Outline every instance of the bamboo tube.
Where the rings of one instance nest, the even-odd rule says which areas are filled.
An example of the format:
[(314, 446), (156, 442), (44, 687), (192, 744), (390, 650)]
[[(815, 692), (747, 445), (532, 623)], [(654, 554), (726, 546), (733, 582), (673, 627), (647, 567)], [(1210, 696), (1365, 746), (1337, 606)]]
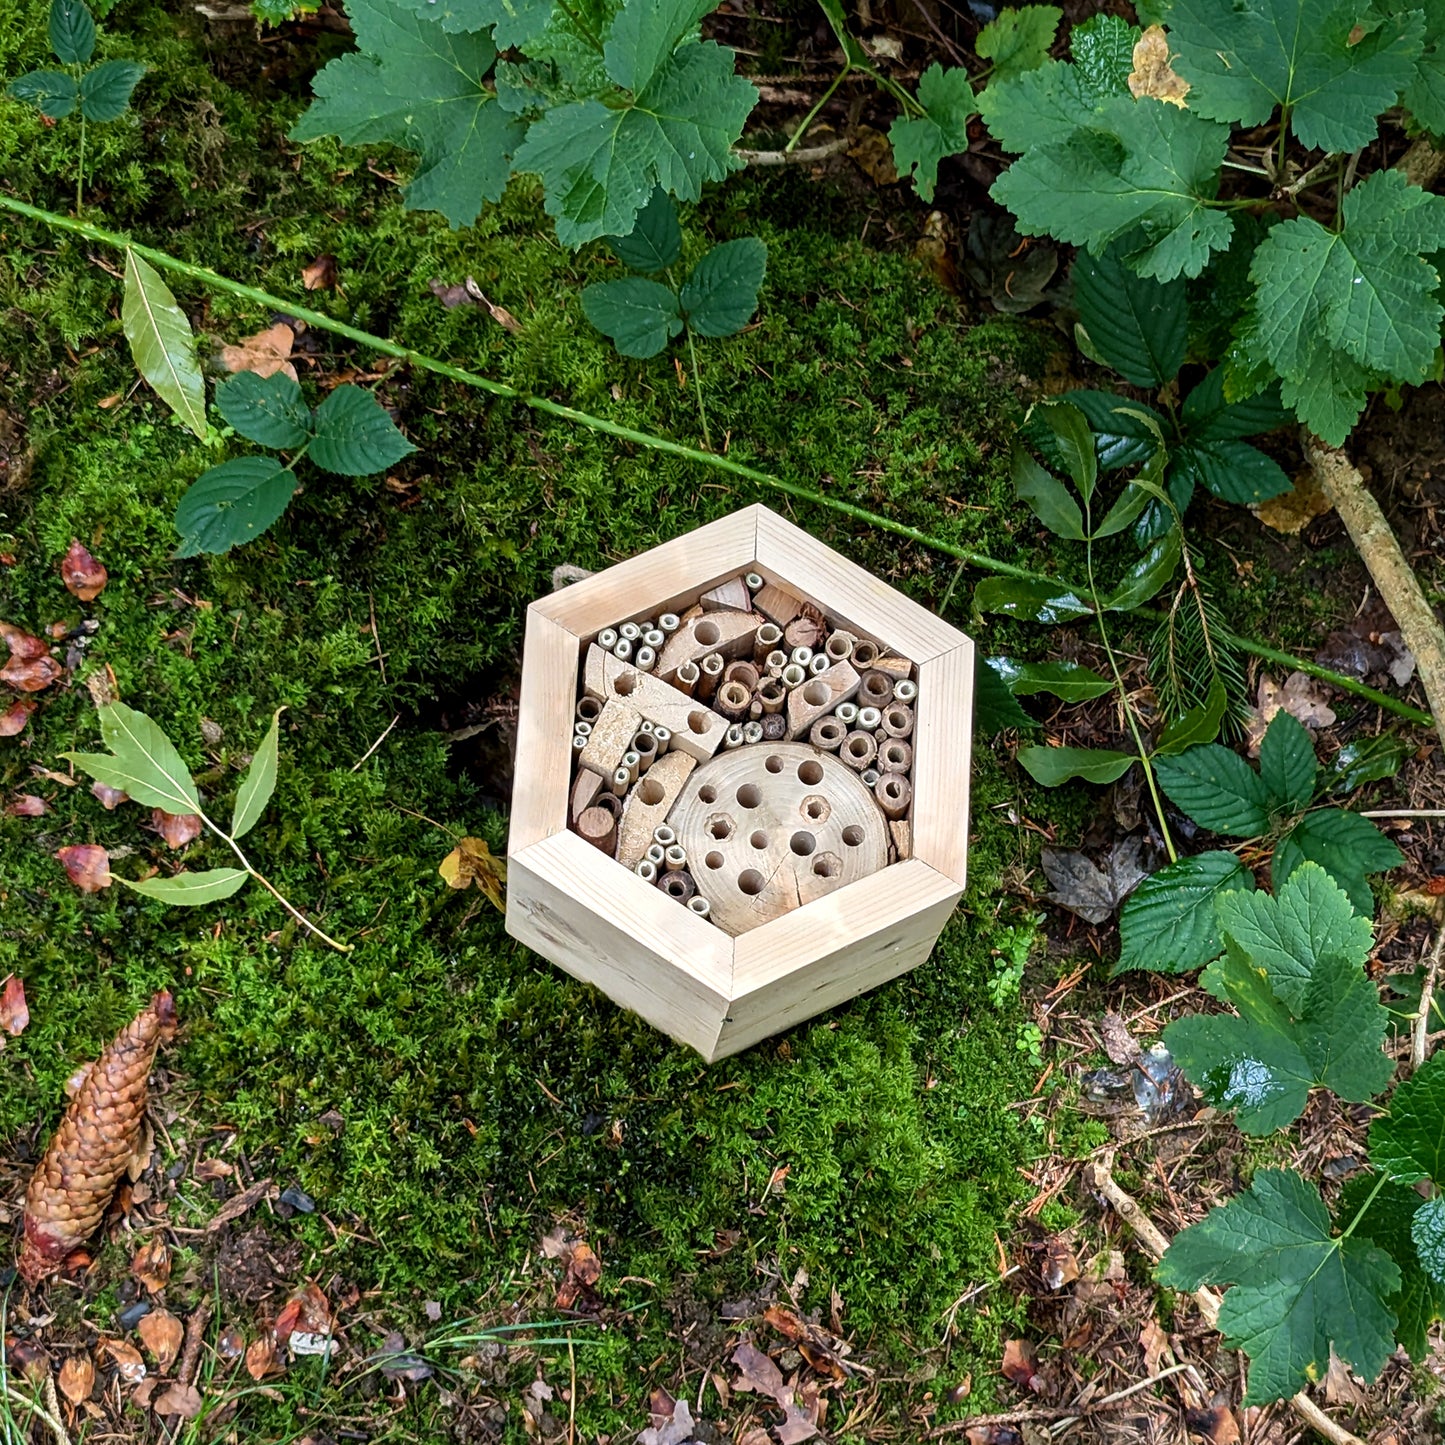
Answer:
[(593, 726), (591, 722), (579, 719), (574, 725), (574, 736), (586, 738), (590, 735), (593, 730)]
[(826, 716), (815, 720), (807, 736), (812, 745), (825, 751), (834, 752), (840, 748), (847, 733), (846, 727), (835, 718)]
[(682, 870), (672, 870), (662, 875), (658, 881), (659, 888), (668, 896), (685, 905), (696, 895), (696, 885), (690, 874)]
[(859, 693), (860, 707), (870, 707), (880, 710), (894, 699), (895, 680), (881, 670), (872, 669), (861, 674)]
[(686, 868), (687, 858), (685, 850), (679, 843), (674, 843), (665, 847), (665, 860), (669, 869), (676, 870)]
[(629, 775), (629, 785), (636, 782), (641, 770), (641, 757), (635, 748), (629, 748), (623, 755), (619, 765), (619, 769), (625, 769)]
[(783, 638), (782, 630), (773, 623), (767, 622), (759, 628), (755, 638), (754, 661), (760, 665), (765, 664), (768, 654), (779, 648)]
[(847, 735), (840, 748), (840, 758), (849, 766), (860, 772), (873, 764), (877, 750), (876, 744), (870, 733), (862, 731), (854, 731)]
[(577, 830), (580, 836), (603, 852), (610, 856), (615, 854), (617, 838), (617, 820), (608, 809), (593, 807), (584, 811), (578, 819)]
[(718, 687), (724, 667), (724, 660), (720, 653), (713, 652), (704, 657), (700, 665), (700, 678), (695, 695), (705, 701), (711, 698)]
[(871, 667), (878, 657), (881, 650), (877, 644), (868, 639), (858, 639), (854, 645), (852, 661), (855, 667), (860, 670)]
[(624, 622), (618, 629), (619, 637), (634, 643), (641, 637), (642, 628), (636, 622)]
[(843, 661), (851, 659), (857, 638), (852, 634), (841, 629), (831, 632), (823, 649), (832, 661)]
[(639, 760), (638, 765), (638, 774), (645, 773), (656, 759), (657, 753), (657, 746), (655, 734), (639, 732), (633, 741), (631, 752), (636, 754)]
[(751, 692), (741, 682), (731, 681), (724, 683), (718, 690), (714, 700), (714, 710), (732, 722), (737, 723), (746, 715), (751, 701)]
[(886, 734), (891, 738), (905, 739), (911, 735), (914, 724), (914, 715), (912, 709), (903, 704), (895, 703), (882, 710), (882, 726)]
[(653, 833), (653, 840), (655, 844), (661, 845), (664, 849), (676, 843), (677, 837), (675, 830), (665, 822), (656, 826)]
[(912, 796), (911, 784), (903, 774), (890, 772), (880, 777), (874, 787), (874, 795), (885, 816), (891, 821), (901, 819), (907, 812)]
[(757, 697), (763, 713), (780, 713), (785, 705), (787, 696), (787, 690), (779, 679), (770, 677), (760, 682), (757, 691)]
[(656, 883), (658, 876), (656, 865), (650, 860), (644, 858), (636, 866), (634, 871), (645, 883)]
[(594, 722), (600, 714), (602, 707), (602, 700), (589, 695), (585, 695), (577, 701), (576, 716), (579, 721)]
[(599, 791), (592, 806), (604, 808), (620, 821), (623, 811), (623, 804), (621, 799), (610, 791)]
[(782, 713), (766, 713), (761, 720), (762, 734), (763, 740), (770, 741), (779, 741), (785, 739), (787, 728), (786, 716)]
[(761, 679), (757, 668), (752, 662), (738, 660), (729, 663), (724, 667), (723, 682), (739, 682), (751, 693), (756, 690)]
[(658, 619), (658, 629), (667, 635), (677, 631), (680, 625), (680, 617), (675, 613), (662, 613)]
[(820, 675), (828, 670), (835, 662), (824, 652), (816, 652), (808, 665), (808, 671), (815, 676)]
[(857, 718), (857, 726), (860, 730), (871, 731), (880, 726), (882, 715), (880, 709), (870, 706), (860, 706)]
[(917, 697), (918, 689), (916, 683), (905, 678), (896, 684), (894, 690), (894, 699), (902, 703), (912, 703)]
[(625, 795), (635, 779), (629, 769), (624, 765), (620, 765), (613, 773), (609, 786), (613, 794), (619, 797)]
[(780, 677), (785, 668), (790, 664), (786, 653), (780, 649), (769, 653), (765, 661), (765, 665), (768, 675), (772, 677)]
[(857, 721), (859, 710), (858, 706), (850, 701), (842, 703), (835, 709), (835, 715), (842, 723), (851, 728)]
[(690, 911), (702, 918), (708, 918), (710, 911), (710, 904), (708, 900), (700, 895), (695, 895), (687, 901), (687, 906)]
[(574, 734), (572, 746), (574, 753), (580, 755), (587, 746), (589, 741), (588, 735), (584, 734)]
[(876, 767), (864, 768), (860, 775), (860, 779), (866, 788), (872, 789), (877, 783), (882, 775)]
[(796, 663), (790, 663), (782, 670), (781, 679), (783, 685), (791, 691), (804, 683), (807, 677), (806, 669)]
[(655, 649), (650, 646), (644, 645), (638, 648), (633, 664), (641, 671), (648, 672), (652, 671), (656, 664), (657, 656)]
[(674, 677), (674, 685), (688, 696), (694, 696), (700, 680), (700, 669), (696, 663), (689, 661), (680, 667)]
[(806, 646), (800, 646), (792, 649), (790, 656), (791, 663), (807, 668), (813, 660), (813, 650)]
[(646, 860), (651, 862), (657, 867), (661, 867), (665, 860), (665, 846), (659, 843), (653, 843), (647, 847), (644, 856)]
[(758, 719), (744, 724), (744, 744), (752, 744), (763, 741), (764, 736), (763, 723)]
[(764, 586), (764, 579), (757, 572), (750, 572), (744, 575), (744, 581), (750, 592), (756, 592)]
[(743, 727), (739, 724), (735, 723), (730, 725), (724, 739), (724, 748), (729, 749), (735, 748), (743, 744), (744, 740)]
[(604, 628), (598, 633), (596, 641), (597, 645), (608, 651), (614, 647), (619, 639), (619, 634), (615, 628)]
[(661, 629), (654, 627), (644, 629), (641, 640), (645, 645), (654, 649), (659, 649), (665, 645), (666, 635)]
[(621, 660), (628, 661), (632, 657), (633, 647), (631, 640), (624, 638), (620, 638), (611, 650), (613, 655)]
[(890, 739), (881, 745), (878, 752), (878, 766), (882, 772), (907, 773), (911, 767), (913, 758), (913, 751), (909, 743), (895, 739)]
[(672, 739), (672, 731), (664, 726), (656, 726), (653, 734), (657, 744), (657, 755), (660, 757), (668, 752)]

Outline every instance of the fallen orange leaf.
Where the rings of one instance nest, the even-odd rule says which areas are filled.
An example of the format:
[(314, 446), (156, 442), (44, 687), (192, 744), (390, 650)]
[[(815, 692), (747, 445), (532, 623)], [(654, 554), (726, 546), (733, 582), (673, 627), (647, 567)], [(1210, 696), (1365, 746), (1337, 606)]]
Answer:
[(484, 840), (473, 837), (464, 837), (439, 865), (438, 871), (451, 888), (462, 890), (474, 884), (500, 911), (505, 911), (504, 892), (506, 877), (506, 860), (491, 853), (488, 845)]
[(219, 357), (221, 365), (231, 372), (251, 371), (262, 377), (268, 377), (282, 371), (293, 380), (298, 380), (296, 370), (289, 360), (295, 341), (295, 332), (284, 322), (277, 322), (265, 330), (242, 340), (240, 344), (222, 346)]

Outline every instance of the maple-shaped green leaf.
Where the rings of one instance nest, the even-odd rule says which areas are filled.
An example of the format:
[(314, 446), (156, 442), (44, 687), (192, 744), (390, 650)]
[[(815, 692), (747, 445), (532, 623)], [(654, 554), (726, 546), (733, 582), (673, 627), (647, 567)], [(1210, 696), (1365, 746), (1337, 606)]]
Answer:
[(1329, 1213), (1316, 1190), (1294, 1171), (1260, 1170), (1248, 1190), (1177, 1235), (1155, 1272), (1160, 1284), (1191, 1291), (1204, 1284), (1232, 1285), (1222, 1303), (1218, 1324), (1230, 1348), (1245, 1350), (1251, 1360), (1246, 1405), (1287, 1398), (1309, 1383), (1324, 1379), (1332, 1350), (1367, 1380), (1375, 1379), (1394, 1347), (1395, 1316), (1386, 1303), (1402, 1283), (1399, 1269), (1385, 1252), (1365, 1238), (1332, 1234)]
[(989, 76), (993, 79), (1005, 79), (1035, 68), (1044, 63), (1055, 38), (1062, 11), (1053, 5), (1031, 5), (1018, 9), (1004, 10), (980, 30), (974, 47), (979, 58), (992, 62)]
[[(1202, 117), (1254, 127), (1265, 123), (1278, 107), (1284, 107), (1294, 134), (1305, 146), (1345, 152), (1369, 144), (1376, 136), (1379, 118), (1411, 80), (1423, 40), (1423, 19), (1416, 11), (1371, 20), (1366, 0), (1253, 0), (1225, 5), (1215, 0), (1175, 0), (1169, 15), (1169, 39), (1176, 72), (1191, 83), (1187, 104)], [(1365, 34), (1355, 30), (1365, 20)]]
[(1415, 1184), (1428, 1179), (1439, 1185), (1445, 1185), (1445, 1051), (1439, 1051), (1402, 1083), (1391, 1097), (1389, 1111), (1372, 1122), (1370, 1134), (1370, 1157), (1376, 1168), (1405, 1184)]
[(420, 165), (404, 192), (408, 208), (440, 210), (455, 228), (474, 222), (484, 200), (498, 200), (507, 184), (510, 157), (523, 136), (523, 126), (504, 111), (482, 82), (495, 60), (496, 50), (487, 33), (451, 34), (409, 12), (398, 0), (353, 0), (346, 8), (361, 51), (332, 60), (312, 82), (316, 99), (289, 134), (301, 142), (334, 133), (345, 143), (389, 142), (419, 153)]
[(552, 0), (403, 0), (403, 7), (422, 19), (439, 24), (443, 30), (453, 33), (482, 31), (491, 26), (496, 45), (501, 48), (524, 45), (545, 30), (552, 13)]
[(1445, 132), (1445, 7), (1420, 0), (1376, 0), (1375, 8), (1382, 14), (1401, 15), (1413, 10), (1422, 14), (1424, 22), (1423, 46), (1413, 77), (1401, 95), (1402, 102), (1422, 127), (1438, 135)]
[(1306, 807), (1311, 800), (1318, 768), (1313, 743), (1307, 729), (1292, 714), (1281, 708), (1270, 721), (1260, 745), (1260, 776), (1274, 799), (1297, 809)]
[(349, 476), (362, 476), (385, 470), (416, 449), (398, 429), (375, 395), (350, 383), (334, 388), (314, 414), (312, 439), (308, 453), (311, 460), (328, 471)]
[(1113, 972), (1144, 969), (1173, 974), (1189, 973), (1215, 960), (1224, 948), (1218, 906), (1231, 894), (1253, 897), (1254, 877), (1232, 852), (1219, 850), (1180, 859), (1143, 881), (1125, 901), (1120, 917), (1120, 956)]
[(946, 69), (934, 62), (920, 79), (917, 97), (925, 112), (921, 117), (900, 115), (892, 124), (888, 132), (899, 177), (912, 177), (919, 196), (925, 201), (933, 200), (941, 159), (968, 149), (967, 123), (977, 110), (972, 85), (967, 70), (962, 67)]
[(621, 355), (642, 359), (657, 355), (671, 338), (681, 333), (683, 326), (675, 293), (664, 284), (641, 277), (628, 278), (590, 285), (581, 292), (582, 307), (589, 321), (612, 341)]
[(8, 85), (6, 93), (14, 99), (33, 106), (49, 119), (58, 120), (70, 115), (75, 107), (79, 92), (76, 81), (68, 74), (58, 71), (34, 71), (20, 76)]
[(1272, 879), (1276, 889), (1308, 860), (1319, 864), (1343, 888), (1355, 909), (1365, 917), (1373, 916), (1374, 900), (1366, 875), (1399, 867), (1404, 859), (1397, 846), (1388, 840), (1370, 820), (1340, 809), (1322, 809), (1307, 814), (1278, 843), (1271, 863)]

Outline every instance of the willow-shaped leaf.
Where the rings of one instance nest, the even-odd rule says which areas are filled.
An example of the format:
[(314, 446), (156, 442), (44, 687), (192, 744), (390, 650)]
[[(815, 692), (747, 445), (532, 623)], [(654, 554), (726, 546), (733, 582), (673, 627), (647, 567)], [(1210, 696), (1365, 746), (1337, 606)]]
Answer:
[(122, 312), (123, 326), (139, 371), (189, 430), (202, 439), (207, 433), (204, 383), (189, 322), (175, 301), (174, 296), (154, 268), (128, 249), (126, 253), (125, 291)]

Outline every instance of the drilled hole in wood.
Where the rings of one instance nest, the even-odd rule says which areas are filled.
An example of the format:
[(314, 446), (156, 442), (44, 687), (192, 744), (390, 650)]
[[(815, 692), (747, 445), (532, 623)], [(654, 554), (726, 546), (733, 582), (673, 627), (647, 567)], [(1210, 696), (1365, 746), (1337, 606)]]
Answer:
[(715, 851), (711, 851), (705, 857), (705, 864), (711, 870), (716, 870), (722, 867), (725, 860), (722, 853)]
[(704, 785), (698, 790), (698, 799), (705, 804), (711, 804), (716, 801), (717, 796), (716, 789), (709, 785)]
[(721, 632), (719, 627), (716, 623), (709, 621), (702, 621), (696, 625), (693, 635), (697, 642), (705, 646), (715, 646), (721, 639)]
[(863, 828), (857, 825), (849, 825), (842, 830), (842, 841), (846, 846), (855, 847), (863, 843), (865, 836)]
[(830, 701), (832, 694), (827, 684), (816, 680), (808, 684), (803, 690), (803, 700), (811, 706), (818, 707), (824, 706)]
[(841, 870), (841, 861), (833, 853), (825, 853), (817, 856), (813, 862), (812, 869), (814, 875), (823, 878), (837, 877)]
[(804, 857), (813, 853), (816, 847), (816, 838), (811, 832), (799, 831), (792, 835), (790, 842), (790, 850), (796, 855)]
[(772, 774), (778, 774), (784, 769), (784, 763), (783, 759), (775, 755), (768, 757), (765, 762), (766, 771)]
[(831, 812), (831, 805), (828, 800), (820, 795), (811, 795), (804, 799), (799, 808), (802, 816), (813, 822), (825, 822)]
[(655, 806), (662, 803), (666, 794), (664, 788), (654, 780), (644, 779), (639, 783), (637, 794), (641, 802), (647, 806)]
[(809, 786), (815, 786), (822, 782), (824, 774), (821, 764), (813, 760), (806, 760), (798, 765), (797, 774), (799, 781)]
[(733, 820), (726, 815), (718, 815), (708, 821), (707, 830), (710, 836), (720, 841), (725, 840), (731, 836), (734, 828)]
[(761, 872), (755, 869), (743, 870), (738, 879), (738, 887), (741, 892), (751, 896), (760, 893), (766, 885), (766, 878)]
[(765, 831), (757, 830), (752, 833), (749, 840), (752, 847), (757, 850), (762, 850), (767, 848), (769, 843), (768, 835)]
[(709, 723), (709, 714), (700, 710), (695, 710), (689, 713), (687, 721), (689, 730), (696, 734), (703, 734), (708, 731)]
[(613, 684), (614, 690), (618, 696), (625, 697), (632, 694), (636, 686), (636, 679), (633, 674), (624, 672), (617, 676)]
[(762, 801), (762, 791), (754, 784), (748, 783), (738, 788), (736, 796), (738, 804), (745, 809), (753, 809), (759, 806)]

